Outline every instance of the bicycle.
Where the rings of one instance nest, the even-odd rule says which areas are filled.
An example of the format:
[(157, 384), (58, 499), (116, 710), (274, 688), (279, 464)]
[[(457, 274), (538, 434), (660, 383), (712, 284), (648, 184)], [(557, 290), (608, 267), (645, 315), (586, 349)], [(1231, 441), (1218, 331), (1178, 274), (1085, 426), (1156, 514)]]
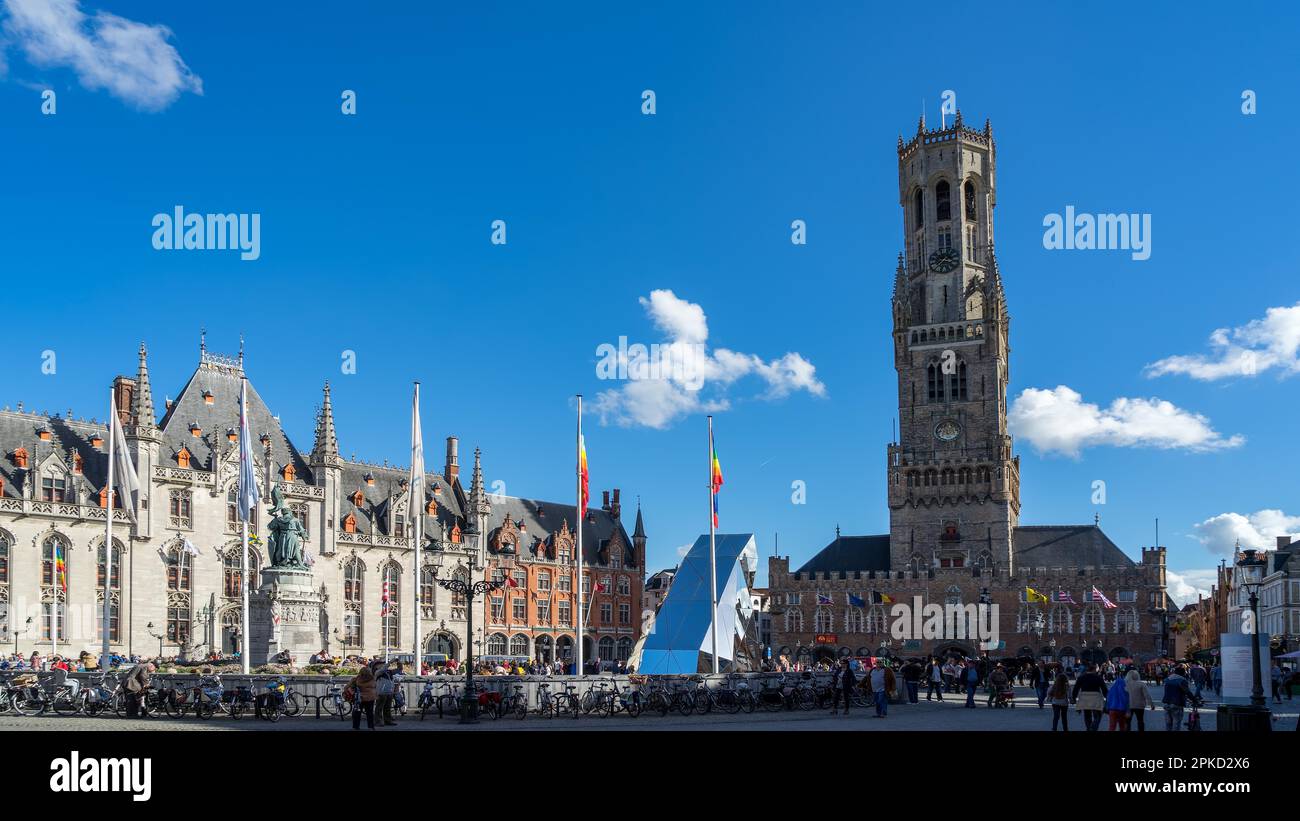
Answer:
[(514, 714), (515, 718), (522, 720), (527, 717), (528, 709), (527, 697), (523, 694), (524, 685), (517, 683), (513, 685), (514, 692), (504, 697), (498, 707), (499, 712), (504, 715)]
[(221, 700), (218, 706), (221, 712), (234, 720), (238, 720), (245, 712), (255, 708), (255, 699), (250, 686), (236, 686), (233, 691), (222, 691)]
[(332, 716), (336, 716), (341, 720), (345, 720), (350, 714), (353, 708), (352, 702), (343, 697), (343, 685), (331, 678), (327, 686), (326, 694), (318, 697), (322, 711)]

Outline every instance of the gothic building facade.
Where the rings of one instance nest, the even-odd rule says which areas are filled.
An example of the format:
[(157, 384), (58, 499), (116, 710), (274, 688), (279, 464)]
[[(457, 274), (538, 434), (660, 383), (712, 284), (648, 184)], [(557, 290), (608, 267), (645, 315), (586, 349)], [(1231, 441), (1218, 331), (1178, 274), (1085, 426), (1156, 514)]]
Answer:
[[(1007, 424), (1007, 392), (1010, 379), (1010, 316), (994, 249), (996, 149), (989, 123), (981, 131), (966, 127), (959, 112), (951, 127), (927, 131), (923, 117), (912, 140), (898, 142), (898, 176), (905, 252), (900, 253), (893, 286), (891, 333), (898, 394), (898, 436), (885, 453), (890, 533), (874, 536), (838, 537), (803, 566), (791, 572), (787, 557), (770, 559), (774, 653), (919, 656), (952, 650), (970, 655), (980, 652), (972, 641), (953, 637), (896, 639), (890, 632), (889, 603), (970, 604), (981, 600), (998, 605), (1000, 644), (989, 655), (1067, 658), (1151, 657), (1163, 651), (1163, 627), (1166, 611), (1164, 548), (1146, 549), (1135, 563), (1094, 525), (1021, 526), (1020, 465)], [(1028, 587), (1051, 596), (1045, 604), (1026, 592)]]
[[(111, 579), (105, 579), (107, 432), (104, 423), (23, 411), (0, 410), (0, 645), (26, 653), (98, 651), (103, 631), (103, 595), (110, 595), (109, 644), (116, 652), (169, 655), (235, 651), (242, 644), (240, 529), (234, 490), (238, 471), (239, 391), (245, 374), (243, 357), (224, 357), (201, 348), (199, 364), (178, 396), (156, 415), (145, 348), (141, 345), (136, 375), (113, 380), (116, 403), (142, 486), (136, 522), (115, 506)], [(417, 510), (409, 510), (408, 469), (341, 458), (328, 382), (317, 415), (314, 444), (307, 454), (297, 449), (249, 382), (248, 415), (260, 495), (267, 503), (275, 486), (307, 531), (305, 548), (324, 607), (319, 621), (320, 645), (335, 654), (409, 652), (415, 647), (413, 606), (421, 607), (423, 651), (463, 659), (467, 639), (473, 639), (476, 655), (492, 643), (477, 612), (473, 638), (466, 635), (469, 602), (437, 585), (438, 577), (480, 581), (488, 564), (488, 524), (503, 512), (523, 508), (548, 512), (529, 524), (532, 534), (549, 543), (561, 542), (575, 528), (574, 507), (491, 495), (484, 491), (480, 453), (476, 449), (470, 488), (462, 486), (457, 438), (448, 436), (444, 468), (426, 475), (424, 499)], [(583, 523), (589, 561), (602, 570), (638, 567), (644, 553), (623, 532), (615, 510), (592, 510)], [(264, 544), (269, 504), (261, 504), (250, 527), (250, 581), (255, 588), (268, 558)], [(423, 525), (423, 568), (414, 568), (413, 522), (419, 516)], [(549, 558), (555, 573), (573, 566), (572, 552)], [(627, 552), (601, 550), (617, 538)]]

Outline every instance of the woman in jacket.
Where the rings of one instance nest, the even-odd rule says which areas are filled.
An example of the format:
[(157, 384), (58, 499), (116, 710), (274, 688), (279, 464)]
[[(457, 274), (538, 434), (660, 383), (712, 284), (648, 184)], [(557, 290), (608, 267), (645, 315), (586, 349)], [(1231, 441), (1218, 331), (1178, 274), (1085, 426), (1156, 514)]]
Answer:
[(375, 678), (369, 667), (365, 667), (350, 681), (348, 686), (352, 689), (354, 702), (353, 715), (353, 729), (359, 731), (362, 713), (364, 711), (369, 729), (375, 730), (375, 715), (374, 711), (376, 696), (376, 689)]
[(1068, 731), (1068, 717), (1070, 698), (1069, 681), (1064, 673), (1058, 673), (1054, 683), (1046, 693), (1052, 705), (1053, 716), (1052, 723), (1052, 731), (1056, 731), (1059, 719), (1062, 731)]
[(1154, 702), (1149, 693), (1137, 670), (1130, 670), (1125, 677), (1124, 685), (1128, 693), (1130, 722), (1135, 718), (1138, 731), (1144, 731), (1144, 723), (1145, 709), (1155, 709)]
[(1130, 701), (1128, 690), (1125, 682), (1121, 681), (1111, 685), (1108, 690), (1105, 704), (1109, 719), (1108, 731), (1122, 730), (1126, 732), (1129, 728), (1128, 722)]
[(1105, 706), (1107, 687), (1098, 671), (1095, 664), (1089, 664), (1084, 672), (1078, 676), (1071, 696), (1077, 709), (1083, 713), (1086, 731), (1098, 731)]

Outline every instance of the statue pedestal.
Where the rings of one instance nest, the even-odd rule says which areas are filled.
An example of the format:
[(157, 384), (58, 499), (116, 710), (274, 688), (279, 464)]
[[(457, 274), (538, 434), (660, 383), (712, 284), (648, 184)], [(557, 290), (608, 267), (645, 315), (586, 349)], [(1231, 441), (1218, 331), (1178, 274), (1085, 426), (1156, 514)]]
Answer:
[(257, 591), (250, 595), (250, 629), (249, 642), (250, 662), (253, 666), (264, 664), (286, 649), (291, 653), (297, 666), (306, 665), (312, 655), (327, 645), (322, 630), (324, 606), (319, 590), (315, 587), (312, 572), (306, 569), (271, 567), (261, 570), (261, 583)]

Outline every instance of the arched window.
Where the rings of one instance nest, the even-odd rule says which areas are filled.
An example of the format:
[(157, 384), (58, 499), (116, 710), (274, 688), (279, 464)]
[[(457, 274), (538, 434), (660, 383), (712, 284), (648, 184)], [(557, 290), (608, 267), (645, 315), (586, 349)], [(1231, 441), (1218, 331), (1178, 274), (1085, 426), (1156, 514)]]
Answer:
[(615, 644), (613, 637), (606, 636), (598, 641), (598, 657), (603, 662), (614, 660)]
[(1058, 604), (1052, 610), (1049, 622), (1049, 632), (1063, 634), (1072, 632), (1072, 616), (1067, 606)]
[[(43, 586), (63, 586), (69, 574), (68, 561), (68, 547), (60, 537), (51, 535), (45, 539), (42, 545), (42, 559), (41, 582)], [(60, 579), (56, 566), (61, 561), (63, 565), (63, 580)]]
[(1026, 633), (1035, 631), (1042, 616), (1040, 608), (1036, 604), (1022, 603), (1017, 616), (1017, 632)]
[(965, 400), (968, 398), (967, 379), (967, 368), (965, 362), (958, 362), (955, 372), (949, 376), (950, 384), (949, 395), (952, 400)]
[(346, 562), (344, 568), (344, 602), (361, 602), (363, 598), (364, 570), (361, 561), (354, 557)]
[(627, 662), (630, 658), (633, 645), (632, 639), (628, 637), (623, 637), (618, 640), (617, 653), (617, 660), (621, 662)]
[(172, 591), (189, 592), (191, 588), (191, 555), (180, 545), (174, 545), (166, 552), (167, 576), (167, 589)]
[(888, 632), (888, 626), (886, 613), (883, 605), (873, 605), (870, 610), (867, 617), (867, 632), (874, 633), (881, 633)]
[(498, 633), (494, 633), (489, 638), (487, 644), (487, 654), (495, 656), (504, 656), (507, 652), (507, 638), (504, 634)]
[[(223, 568), (223, 595), (228, 598), (239, 598), (241, 594), (242, 571), (241, 566), (241, 555), (242, 547), (236, 546), (226, 551), (222, 558)], [(257, 553), (250, 548), (248, 560), (249, 564), (249, 579), (258, 579), (259, 558)]]
[(344, 612), (344, 624), (343, 645), (350, 647), (359, 647), (361, 643), (362, 628), (361, 615), (359, 611), (349, 610)]
[(1139, 622), (1137, 613), (1135, 608), (1130, 607), (1119, 610), (1116, 614), (1115, 619), (1115, 633), (1136, 633), (1139, 629)]
[(976, 558), (974, 566), (982, 570), (991, 568), (992, 564), (992, 556), (990, 552), (986, 550), (980, 552)]
[(960, 589), (956, 586), (949, 586), (945, 592), (945, 605), (962, 605), (962, 594)]
[(420, 590), (420, 604), (423, 606), (433, 606), (435, 602), (435, 593), (437, 585), (434, 573), (434, 568), (427, 565), (421, 569)]
[(964, 185), (965, 218), (968, 220), (977, 220), (977, 215), (976, 196), (975, 187), (972, 180), (967, 180)]
[(1089, 634), (1104, 633), (1104, 617), (1100, 604), (1092, 604), (1085, 607), (1081, 620), (1080, 628), (1082, 633)]
[[(227, 531), (232, 533), (239, 532), (241, 524), (237, 494), (237, 486), (233, 483), (227, 494), (227, 510), (226, 515)], [(248, 530), (250, 534), (257, 534), (257, 515), (251, 515), (248, 524)]]
[(170, 494), (170, 513), (169, 526), (175, 528), (188, 529), (192, 528), (192, 493), (187, 490), (172, 490)]
[[(111, 589), (120, 590), (122, 555), (121, 545), (114, 539), (112, 551), (112, 570)], [(96, 585), (99, 590), (103, 589), (105, 584), (106, 560), (105, 546), (101, 543), (97, 551), (97, 578)], [(4, 537), (0, 536), (0, 544)]]
[(785, 632), (802, 632), (803, 628), (803, 619), (801, 611), (797, 609), (788, 609), (785, 613)]
[(944, 377), (940, 363), (933, 362), (927, 366), (927, 397), (929, 402), (942, 402), (944, 399)]
[(630, 582), (628, 576), (619, 576), (617, 580), (617, 593), (620, 595), (630, 595)]
[(510, 639), (509, 652), (510, 656), (527, 657), (530, 655), (529, 648), (529, 640), (527, 636), (523, 634), (516, 634)]
[(815, 612), (814, 621), (814, 632), (819, 633), (829, 633), (834, 632), (833, 614), (829, 607), (818, 607)]
[(854, 607), (850, 607), (846, 610), (845, 617), (845, 632), (852, 633), (860, 633), (864, 632), (865, 622), (865, 616), (862, 608)]
[(0, 619), (0, 626), (4, 630), (0, 634), (7, 638), (9, 634), (8, 602), (10, 598), (8, 593), (9, 581), (9, 566), (12, 542), (8, 534), (0, 531), (0, 602), (3, 602), (3, 619)]
[(924, 227), (923, 198), (923, 194), (922, 190), (918, 188), (915, 193), (913, 200), (914, 228), (919, 229)]
[(911, 556), (907, 564), (907, 569), (914, 573), (920, 573), (929, 566), (921, 554), (917, 553)]
[(946, 180), (942, 180), (935, 186), (936, 210), (936, 220), (940, 222), (951, 220), (950, 193), (950, 185)]
[(390, 562), (383, 567), (382, 577), (388, 597), (388, 618), (384, 619), (383, 629), (385, 647), (400, 647), (400, 630), (402, 621), (399, 607), (402, 570), (395, 562)]

